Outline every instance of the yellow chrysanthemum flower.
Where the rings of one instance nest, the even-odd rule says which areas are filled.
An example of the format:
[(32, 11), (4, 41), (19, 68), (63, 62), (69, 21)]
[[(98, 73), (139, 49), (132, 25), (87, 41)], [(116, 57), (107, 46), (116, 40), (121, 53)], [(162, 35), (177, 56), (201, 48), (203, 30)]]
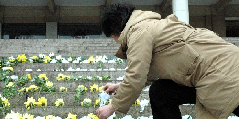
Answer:
[(19, 90), (18, 91), (18, 92), (22, 92), (26, 91), (26, 87), (24, 87)]
[(49, 80), (48, 79), (46, 75), (47, 74), (41, 74), (37, 77), (42, 78), (45, 80)]
[(28, 111), (29, 110), (32, 108), (34, 108), (35, 102), (36, 104), (35, 99), (32, 98), (34, 97), (29, 98), (28, 96), (27, 102), (24, 102), (25, 105)]
[(64, 75), (64, 80), (69, 80), (70, 78), (70, 76), (68, 76)]
[(21, 61), (21, 55), (18, 55), (17, 59), (20, 63)]
[(99, 98), (95, 100), (95, 102), (94, 106), (100, 106), (101, 99)]
[(94, 84), (91, 86), (90, 85), (91, 91), (89, 92), (98, 92), (98, 85)]
[(54, 119), (54, 116), (52, 115), (47, 115), (49, 116), (44, 116), (44, 119)]
[(94, 63), (95, 62), (95, 58), (93, 58), (93, 55), (89, 57), (87, 61), (89, 62), (87, 63)]
[(4, 67), (1, 69), (6, 70), (13, 71), (13, 67)]
[(51, 81), (47, 81), (46, 84), (46, 86), (51, 87), (53, 87), (53, 83)]
[(27, 93), (29, 90), (32, 92), (36, 91), (36, 89), (37, 91), (39, 87), (35, 85), (30, 85), (26, 90)]
[(58, 74), (59, 75), (55, 78), (59, 81), (65, 80), (64, 79), (64, 74), (60, 74), (62, 73)]
[(87, 115), (89, 118), (94, 119), (99, 119), (97, 116), (92, 113), (91, 113)]
[(44, 63), (48, 63), (48, 61), (46, 60), (44, 60)]
[(47, 106), (47, 99), (44, 97), (42, 97), (38, 99), (38, 102), (42, 103), (41, 104), (41, 106)]
[(104, 86), (100, 86), (102, 87), (99, 87), (99, 92), (102, 92)]
[(45, 61), (46, 59), (48, 63), (50, 61), (50, 57), (49, 56), (45, 56)]
[(5, 107), (10, 107), (10, 103), (9, 103), (8, 99), (4, 98), (1, 98), (2, 102), (3, 103)]
[(6, 87), (10, 87), (14, 85), (14, 82), (9, 82), (7, 86), (6, 84)]
[(140, 105), (140, 100), (138, 98), (133, 105)]
[(59, 91), (62, 92), (67, 92), (67, 88), (65, 87), (60, 87)]
[(73, 114), (69, 113), (67, 118), (65, 119), (76, 119), (77, 115), (75, 114)]
[(26, 58), (25, 54), (21, 54), (23, 55), (18, 55), (17, 60), (20, 62), (25, 63), (27, 58)]
[(32, 56), (32, 59), (38, 59), (38, 56)]
[(56, 107), (63, 106), (64, 106), (64, 102), (63, 99), (57, 99), (56, 103), (55, 101), (55, 105)]
[(23, 115), (17, 112), (18, 113), (16, 113), (12, 111), (10, 112), (12, 113), (7, 113), (7, 114), (4, 119), (12, 119), (12, 117), (19, 119), (23, 119), (22, 116)]
[(9, 59), (10, 62), (14, 62), (15, 60), (15, 58), (13, 58)]
[(81, 102), (81, 106), (85, 106), (83, 107), (88, 106), (88, 107), (91, 106), (92, 102), (91, 99), (87, 98), (86, 98)]
[(76, 88), (84, 88), (85, 93), (87, 90), (87, 89), (84, 85), (80, 85)]
[(34, 115), (33, 115), (26, 113), (27, 114), (23, 114), (22, 119), (34, 119)]
[(27, 74), (27, 77), (30, 82), (31, 79), (31, 75), (29, 74)]
[(108, 99), (110, 100), (107, 100), (103, 103), (106, 105), (110, 104), (112, 100), (113, 99)]

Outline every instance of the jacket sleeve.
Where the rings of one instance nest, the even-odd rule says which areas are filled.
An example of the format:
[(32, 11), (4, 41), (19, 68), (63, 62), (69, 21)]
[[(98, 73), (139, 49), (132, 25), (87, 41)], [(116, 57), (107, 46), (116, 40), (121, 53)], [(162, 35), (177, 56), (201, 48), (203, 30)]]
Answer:
[(145, 86), (145, 84), (147, 80), (147, 74), (148, 74), (151, 61), (152, 57), (153, 43), (153, 39), (151, 35), (147, 30), (148, 29), (143, 29), (139, 30), (135, 30), (131, 33), (128, 34), (130, 34), (127, 39), (127, 44), (128, 48), (126, 53), (127, 55), (127, 61), (128, 69), (127, 69), (125, 74), (125, 78), (123, 82), (121, 82), (116, 94), (113, 98), (111, 103), (114, 109), (119, 112), (126, 114), (127, 113), (129, 109), (139, 96), (141, 92), (141, 91)]

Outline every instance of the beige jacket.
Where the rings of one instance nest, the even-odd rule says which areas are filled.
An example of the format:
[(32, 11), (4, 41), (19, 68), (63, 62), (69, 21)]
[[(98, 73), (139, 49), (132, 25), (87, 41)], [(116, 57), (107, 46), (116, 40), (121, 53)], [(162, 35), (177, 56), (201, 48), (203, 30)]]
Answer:
[(124, 80), (120, 85), (112, 101), (112, 105), (115, 110), (124, 113), (126, 113), (141, 93), (141, 91), (147, 81), (152, 81), (158, 79), (169, 79), (183, 85), (196, 88), (196, 113), (197, 119), (226, 119), (239, 104), (239, 48), (230, 43), (226, 42), (221, 38), (217, 36), (214, 32), (204, 29), (194, 28), (179, 21), (175, 15), (170, 15), (162, 20), (160, 15), (155, 12), (135, 10), (131, 16), (120, 36), (119, 39), (121, 46), (116, 54), (117, 57), (123, 58), (127, 58), (128, 69), (126, 71)]

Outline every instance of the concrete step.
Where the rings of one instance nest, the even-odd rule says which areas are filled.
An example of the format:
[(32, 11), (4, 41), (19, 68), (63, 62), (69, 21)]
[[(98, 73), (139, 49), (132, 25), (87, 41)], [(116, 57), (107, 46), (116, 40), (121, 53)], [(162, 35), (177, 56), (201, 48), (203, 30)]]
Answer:
[[(96, 114), (96, 109), (97, 111), (98, 107), (95, 108), (93, 107), (94, 106), (85, 108), (81, 106), (76, 106), (75, 108), (72, 106), (68, 106), (60, 107), (56, 109), (56, 107), (54, 106), (48, 106), (44, 109), (40, 107), (36, 107), (35, 109), (30, 109), (32, 110), (27, 111), (25, 107), (18, 107), (11, 109), (15, 112), (18, 112), (22, 114), (27, 113), (29, 113), (38, 116), (42, 116), (53, 115), (58, 116), (64, 118), (66, 118), (69, 112), (73, 114), (77, 114), (77, 118), (82, 118), (80, 117), (86, 116), (90, 113), (92, 113)], [(127, 114), (129, 115), (133, 115), (131, 116), (136, 119), (137, 115), (137, 112), (139, 116), (147, 116), (147, 117), (151, 116), (151, 108), (148, 106), (144, 108), (146, 109), (142, 112), (138, 112), (140, 111), (140, 106), (136, 106), (136, 109), (135, 108), (135, 106), (132, 106)], [(125, 116), (124, 114), (120, 114), (117, 116), (121, 117)], [(137, 109), (137, 111), (136, 110)]]
[[(89, 90), (90, 90), (90, 86), (94, 84), (98, 85), (100, 87), (106, 85), (108, 83), (118, 83), (122, 81), (120, 80), (115, 80), (99, 81), (95, 81), (91, 80), (87, 81), (81, 80), (83, 81), (78, 80), (80, 81), (62, 81), (52, 80), (48, 80), (54, 83), (53, 84), (57, 91), (58, 90), (59, 90), (60, 87), (66, 87), (68, 90), (68, 92), (75, 92), (75, 90), (79, 85), (83, 85), (87, 87), (88, 89)], [(0, 91), (1, 93), (4, 87), (5, 87), (5, 83), (4, 82), (0, 82)], [(35, 85), (35, 83), (33, 82), (28, 82), (25, 87), (29, 87), (31, 85)], [(20, 86), (19, 88), (21, 88)]]
[(69, 76), (75, 76), (73, 77), (80, 76), (85, 76), (85, 77), (89, 76), (93, 77), (94, 76), (101, 76), (99, 77), (106, 75), (106, 76), (110, 76), (112, 80), (116, 80), (119, 77), (121, 77), (125, 75), (125, 70), (121, 70), (117, 71), (28, 71), (24, 72), (20, 71), (19, 72), (15, 71), (10, 75), (25, 76), (26, 74), (30, 74), (33, 78), (34, 75), (45, 74), (48, 78), (48, 79), (52, 81), (56, 80), (56, 78), (58, 75), (59, 74), (63, 74)]
[(102, 67), (100, 67), (98, 63), (90, 64), (92, 63), (19, 63), (14, 69), (15, 72), (23, 71), (23, 72), (27, 70), (32, 69), (32, 71), (36, 71), (40, 69), (42, 71), (53, 71), (57, 69), (57, 70), (62, 69), (65, 71), (66, 71), (70, 68), (74, 69), (76, 70), (77, 68), (82, 69), (92, 70), (95, 69), (124, 69), (128, 66), (127, 65), (125, 62), (120, 64), (114, 63), (104, 63)]
[[(29, 56), (38, 55), (39, 53), (48, 54), (52, 52), (56, 54), (64, 55), (64, 56), (72, 54), (76, 56), (87, 55), (114, 55), (114, 54), (117, 50), (119, 46), (113, 39), (89, 39), (85, 40), (71, 39), (17, 39), (19, 40), (13, 39), (0, 39), (1, 46), (0, 49), (2, 51), (0, 55), (1, 57), (12, 56), (16, 56), (20, 54), (25, 54)], [(33, 47), (34, 45), (34, 51), (33, 49), (32, 45)]]

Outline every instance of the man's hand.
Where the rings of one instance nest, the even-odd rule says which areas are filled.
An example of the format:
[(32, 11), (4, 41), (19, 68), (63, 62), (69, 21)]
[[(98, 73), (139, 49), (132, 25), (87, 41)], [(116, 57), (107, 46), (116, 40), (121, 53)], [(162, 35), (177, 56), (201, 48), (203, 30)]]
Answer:
[(114, 113), (115, 111), (111, 104), (108, 104), (108, 105), (101, 107), (99, 107), (96, 111), (96, 113), (99, 118), (100, 119), (106, 119)]
[(115, 84), (111, 83), (107, 83), (103, 88), (103, 89), (105, 92), (110, 94), (111, 96), (113, 92), (114, 94), (117, 88), (118, 90), (118, 88), (120, 84), (121, 83)]

